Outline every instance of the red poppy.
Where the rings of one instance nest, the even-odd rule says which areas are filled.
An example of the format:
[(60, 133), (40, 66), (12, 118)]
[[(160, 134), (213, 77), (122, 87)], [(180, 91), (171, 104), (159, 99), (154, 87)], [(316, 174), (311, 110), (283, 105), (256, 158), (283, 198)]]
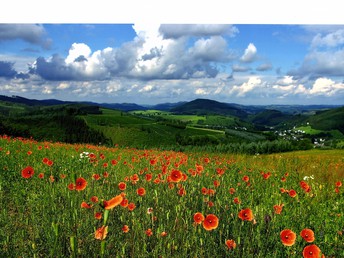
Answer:
[(68, 186), (69, 191), (70, 190), (74, 190), (75, 189), (75, 185), (72, 183), (71, 182)]
[(133, 211), (135, 209), (136, 205), (135, 204), (131, 202), (132, 203), (129, 203), (127, 207), (129, 211)]
[(303, 250), (303, 254), (302, 252), (304, 258), (319, 258), (321, 255), (321, 251), (319, 247), (316, 245), (314, 244), (306, 246)]
[(220, 181), (216, 180), (213, 182), (213, 183), (215, 187), (219, 187), (220, 185)]
[(109, 174), (108, 172), (104, 172), (103, 175), (104, 178), (108, 178)]
[(284, 205), (282, 204), (280, 205), (275, 205), (273, 206), (275, 214), (281, 214), (282, 210)]
[(241, 202), (238, 197), (235, 197), (233, 200), (235, 204), (240, 204)]
[(122, 230), (124, 233), (128, 233), (129, 231), (129, 229), (128, 225), (124, 225), (122, 228)]
[(37, 176), (41, 179), (45, 178), (44, 177), (44, 174), (42, 173), (41, 173)]
[(103, 226), (99, 228), (95, 231), (95, 239), (102, 240), (106, 238), (108, 231), (108, 226)]
[(96, 196), (92, 196), (91, 198), (91, 202), (96, 203), (99, 201), (98, 197)]
[(146, 181), (149, 182), (152, 180), (152, 174), (150, 173), (148, 174), (146, 174), (145, 177)]
[(254, 217), (251, 209), (247, 208), (246, 209), (242, 209), (238, 214), (238, 216), (241, 220), (246, 221), (251, 221), (255, 218)]
[(173, 170), (170, 175), (172, 183), (173, 182), (179, 182), (182, 178), (183, 176), (181, 171), (177, 170)]
[(21, 173), (23, 178), (31, 178), (34, 174), (34, 170), (31, 166), (27, 166), (27, 167), (23, 169)]
[(117, 206), (121, 203), (123, 199), (122, 195), (118, 195), (116, 196), (111, 199), (107, 201), (105, 200), (103, 201), (104, 209), (108, 210), (112, 209)]
[(337, 186), (335, 187), (341, 187), (342, 186), (342, 182), (341, 181), (337, 181), (335, 185)]
[(122, 190), (122, 191), (126, 189), (126, 183), (122, 182), (121, 181), (118, 185), (119, 189)]
[(82, 177), (80, 177), (76, 179), (75, 188), (75, 190), (80, 191), (84, 190), (85, 189), (87, 185), (87, 181)]
[(87, 208), (88, 209), (92, 207), (84, 201), (81, 203), (81, 208)]
[(271, 175), (271, 173), (269, 172), (267, 173), (263, 173), (263, 177), (266, 181)]
[(186, 191), (185, 188), (181, 187), (180, 189), (179, 187), (178, 194), (179, 196), (183, 196), (186, 195)]
[(296, 235), (292, 230), (288, 229), (285, 229), (280, 232), (280, 238), (282, 242), (282, 244), (286, 246), (290, 246), (294, 245), (296, 239)]
[(204, 187), (203, 186), (201, 190), (203, 195), (207, 195), (208, 193), (208, 189)]
[(234, 188), (230, 188), (229, 191), (230, 194), (234, 194), (235, 193), (235, 189)]
[(168, 235), (167, 232), (163, 231), (160, 235), (162, 237), (166, 237)]
[(95, 219), (100, 220), (102, 217), (102, 213), (100, 212), (96, 212), (94, 215)]
[(300, 184), (301, 188), (306, 192), (310, 192), (311, 188), (308, 184), (307, 182), (303, 181), (301, 181)]
[(246, 175), (241, 179), (245, 182), (248, 182), (249, 181), (249, 177)]
[(142, 187), (137, 189), (137, 193), (139, 196), (143, 196), (147, 193), (146, 192), (145, 188)]
[(219, 220), (217, 216), (213, 214), (210, 214), (206, 216), (203, 222), (203, 228), (208, 231), (215, 229), (218, 227)]
[(127, 199), (123, 197), (123, 199), (121, 203), (119, 204), (123, 207), (126, 208), (128, 205), (128, 199)]
[(145, 233), (148, 237), (152, 236), (153, 233), (151, 229), (147, 229), (145, 232)]
[(198, 212), (196, 213), (195, 213), (193, 217), (194, 221), (196, 224), (200, 224), (204, 221), (204, 217), (202, 213)]
[(307, 242), (310, 243), (314, 241), (315, 239), (315, 238), (313, 230), (306, 228), (304, 229), (300, 232), (300, 236)]
[(234, 240), (230, 239), (228, 240), (226, 240), (226, 245), (228, 249), (235, 249), (236, 247), (236, 242)]
[(295, 196), (296, 198), (297, 194), (295, 190), (293, 189), (289, 190), (289, 193), (288, 193), (290, 197), (294, 198)]

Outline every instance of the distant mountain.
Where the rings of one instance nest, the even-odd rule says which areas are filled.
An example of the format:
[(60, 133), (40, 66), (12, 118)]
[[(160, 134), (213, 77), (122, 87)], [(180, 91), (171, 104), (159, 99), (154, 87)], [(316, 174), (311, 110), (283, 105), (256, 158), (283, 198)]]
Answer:
[(151, 109), (163, 111), (169, 111), (174, 108), (184, 104), (188, 102), (182, 101), (184, 102), (170, 103), (163, 103), (152, 106), (149, 108)]
[(276, 110), (268, 110), (266, 109), (256, 114), (249, 116), (251, 117), (247, 120), (257, 125), (266, 126), (275, 126), (279, 124), (288, 120), (293, 119), (294, 116), (290, 114), (284, 113), (280, 111)]
[(229, 115), (236, 116), (242, 118), (247, 117), (247, 112), (246, 112), (240, 108), (235, 105), (233, 105), (212, 100), (206, 99), (197, 99), (180, 105), (171, 109), (170, 111), (175, 113), (184, 114), (193, 114), (204, 115), (208, 114)]
[(0, 95), (0, 101), (3, 101), (13, 103), (23, 104), (29, 106), (39, 106), (39, 105), (43, 106), (58, 105), (63, 104), (67, 104), (78, 103), (76, 102), (64, 101), (53, 99), (39, 100), (33, 99), (29, 99), (22, 97), (18, 96), (14, 96), (16, 95), (10, 97), (2, 95)]
[(101, 107), (111, 109), (115, 109), (123, 111), (129, 111), (142, 110), (146, 110), (149, 108), (139, 105), (138, 105), (134, 103), (96, 103)]
[(316, 129), (323, 130), (333, 130), (337, 129), (338, 130), (344, 134), (344, 107), (338, 107), (340, 108), (336, 108), (324, 111), (319, 111), (314, 115), (310, 116), (308, 120), (311, 126)]

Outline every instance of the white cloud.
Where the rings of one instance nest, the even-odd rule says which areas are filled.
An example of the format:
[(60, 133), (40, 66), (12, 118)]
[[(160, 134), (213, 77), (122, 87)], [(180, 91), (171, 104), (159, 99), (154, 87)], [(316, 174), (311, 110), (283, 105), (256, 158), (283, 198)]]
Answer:
[(344, 44), (344, 29), (339, 29), (337, 30), (329, 33), (323, 36), (322, 34), (318, 33), (313, 39), (311, 43), (311, 47), (323, 47), (321, 46), (330, 47), (336, 47), (336, 46)]
[(339, 91), (344, 91), (344, 83), (337, 83), (330, 79), (326, 78), (318, 78), (314, 83), (312, 87), (309, 91), (310, 94), (319, 95), (324, 95), (331, 96), (338, 92)]
[(91, 53), (91, 50), (86, 44), (82, 43), (73, 43), (70, 49), (69, 50), (69, 54), (65, 60), (66, 64), (70, 64), (75, 62), (80, 56), (82, 56), (87, 59), (88, 59)]
[(253, 62), (256, 58), (257, 53), (257, 49), (253, 43), (250, 43), (246, 49), (245, 50), (245, 51), (243, 55), (240, 59), (242, 62), (248, 63)]
[(235, 92), (238, 97), (242, 97), (245, 96), (248, 92), (252, 91), (262, 83), (262, 81), (259, 77), (255, 76), (251, 77), (249, 77), (248, 81), (243, 83), (240, 85), (234, 85), (230, 91), (230, 94), (235, 94)]

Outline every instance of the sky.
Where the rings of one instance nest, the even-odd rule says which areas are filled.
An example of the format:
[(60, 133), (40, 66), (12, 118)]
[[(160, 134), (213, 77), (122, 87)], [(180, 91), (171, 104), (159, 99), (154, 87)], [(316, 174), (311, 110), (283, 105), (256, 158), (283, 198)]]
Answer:
[(271, 22), (252, 21), (235, 23), (235, 19), (219, 23), (193, 21), (185, 19), (170, 22), (163, 19), (138, 19), (133, 22), (112, 20), (100, 23), (90, 19), (89, 23), (80, 18), (72, 22), (53, 22), (49, 19), (25, 20), (0, 20), (0, 95), (14, 95), (37, 99), (55, 99), (75, 101), (92, 101), (100, 103), (135, 103), (145, 105), (172, 102), (189, 101), (199, 98), (213, 99), (222, 102), (248, 105), (283, 104), (329, 104), (344, 105), (344, 23), (328, 24), (303, 22), (282, 24)]

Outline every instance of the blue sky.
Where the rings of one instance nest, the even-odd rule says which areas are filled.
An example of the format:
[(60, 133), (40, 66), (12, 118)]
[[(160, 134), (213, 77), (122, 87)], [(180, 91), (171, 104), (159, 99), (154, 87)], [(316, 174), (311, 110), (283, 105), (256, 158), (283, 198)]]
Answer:
[(23, 97), (40, 99), (83, 100), (98, 102), (152, 104), (193, 100), (197, 98), (207, 98), (225, 102), (247, 104), (344, 104), (344, 25), (321, 24), (317, 25), (288, 24), (210, 24), (196, 23), (192, 24), (172, 23), (162, 24), (149, 19), (148, 22), (92, 24), (80, 23), (0, 23), (0, 95), (18, 95)]

